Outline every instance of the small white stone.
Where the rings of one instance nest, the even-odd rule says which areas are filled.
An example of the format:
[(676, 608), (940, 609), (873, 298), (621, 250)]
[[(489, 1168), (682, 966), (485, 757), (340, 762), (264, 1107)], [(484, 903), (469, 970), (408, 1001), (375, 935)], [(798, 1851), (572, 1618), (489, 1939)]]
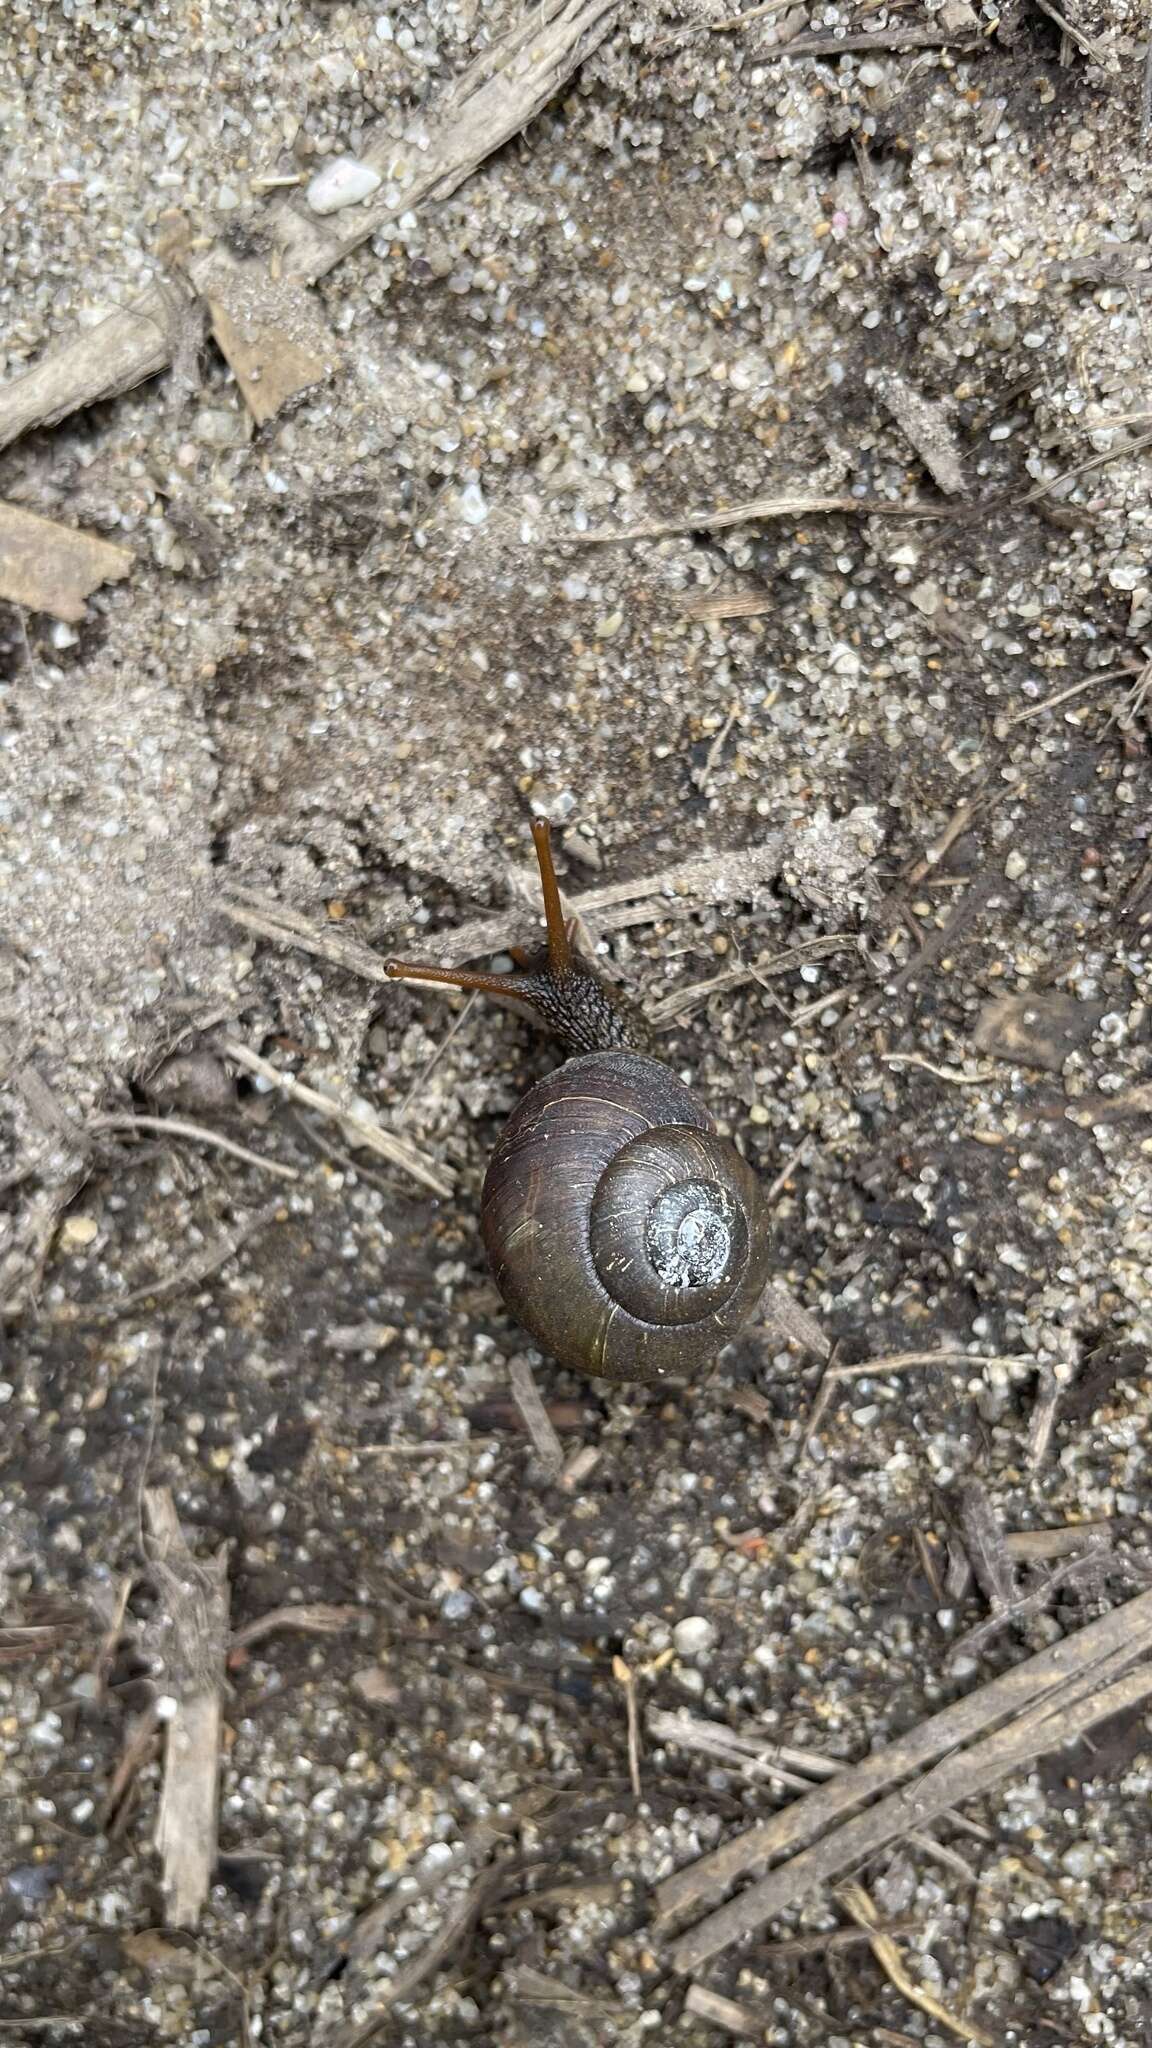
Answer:
[(700, 1616), (689, 1616), (677, 1623), (672, 1632), (672, 1642), (677, 1654), (682, 1657), (695, 1657), (705, 1654), (714, 1646), (716, 1639), (716, 1630), (711, 1622)]
[(1028, 865), (1027, 857), (1018, 850), (1013, 850), (1008, 855), (1005, 862), (1004, 871), (1006, 879), (1010, 881), (1016, 881), (1020, 879), (1027, 873)]
[(488, 515), (488, 508), (479, 485), (472, 482), (461, 491), (458, 502), (460, 515), (467, 524), (477, 526), (483, 524)]
[(379, 188), (382, 182), (381, 175), (369, 165), (347, 156), (331, 159), (314, 176), (306, 189), (306, 200), (312, 211), (321, 215), (328, 215), (363, 201)]

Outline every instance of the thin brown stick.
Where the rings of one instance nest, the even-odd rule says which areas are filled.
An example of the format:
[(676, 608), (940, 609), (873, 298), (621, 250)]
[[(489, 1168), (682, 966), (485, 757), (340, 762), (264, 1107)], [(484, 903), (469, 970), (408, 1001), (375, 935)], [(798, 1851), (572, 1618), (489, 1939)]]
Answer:
[(377, 1989), (373, 2009), (362, 2022), (341, 2029), (333, 2038), (331, 2048), (365, 2048), (384, 2024), (394, 2007), (407, 2004), (422, 1985), (437, 1974), (452, 1954), (467, 1941), (478, 1919), (501, 1882), (502, 1868), (498, 1865), (481, 1873), (474, 1881), (458, 1905), (446, 1915), (439, 1929), (394, 1976), (385, 1986)]
[(835, 1775), (841, 1767), (833, 1762), (806, 1752), (787, 1749), (755, 1736), (743, 1735), (718, 1722), (702, 1719), (685, 1711), (651, 1710), (647, 1717), (648, 1732), (657, 1741), (716, 1759), (753, 1781), (775, 1782), (780, 1787), (806, 1793), (814, 1781)]
[(102, 1114), (90, 1119), (85, 1128), (90, 1132), (117, 1131), (132, 1134), (140, 1130), (180, 1137), (218, 1149), (273, 1176), (292, 1181), (300, 1180), (301, 1175), (298, 1169), (267, 1159), (232, 1140), (223, 1134), (179, 1117), (166, 1117), (143, 1114)]
[(1060, 28), (1063, 34), (1070, 38), (1085, 55), (1098, 65), (1105, 62), (1105, 54), (1098, 43), (1070, 20), (1049, 0), (1037, 0), (1037, 4)]
[(838, 1895), (846, 1910), (861, 1928), (868, 1930), (873, 1954), (895, 1988), (912, 2003), (950, 2031), (982, 2048), (998, 2048), (995, 2039), (979, 2026), (954, 2014), (912, 1978), (890, 1934), (882, 1928), (875, 1905), (863, 1887), (854, 1883), (841, 1887)]
[(835, 56), (845, 53), (898, 52), (914, 49), (952, 48), (967, 52), (987, 47), (986, 37), (951, 34), (940, 29), (924, 28), (877, 33), (822, 37), (814, 35), (795, 38), (781, 46), (777, 54), (791, 58), (809, 56)]
[(108, 1786), (100, 1813), (101, 1827), (109, 1834), (115, 1835), (117, 1818), (128, 1791), (140, 1770), (149, 1759), (157, 1743), (160, 1729), (160, 1718), (153, 1700), (131, 1725), (114, 1772)]
[(949, 1655), (955, 1659), (980, 1655), (991, 1640), (1005, 1629), (1046, 1610), (1062, 1586), (1087, 1580), (1091, 1584), (1098, 1583), (1107, 1546), (1100, 1546), (1058, 1563), (1041, 1585), (1007, 1603), (998, 1603), (990, 1616), (967, 1632), (950, 1646)]
[(1062, 486), (1115, 461), (1140, 453), (1152, 445), (1152, 432), (1130, 440), (1117, 447), (1091, 457), (1050, 479), (1039, 484), (1013, 501), (1017, 508), (1026, 507)]
[(793, 0), (761, 0), (761, 4), (757, 4), (741, 13), (707, 25), (712, 33), (717, 33), (738, 30), (755, 21), (785, 11), (793, 4)]
[(1007, 722), (1011, 728), (1032, 720), (1068, 701), (1098, 684), (1128, 677), (1136, 671), (1131, 667), (1122, 667), (1113, 669), (1095, 672), (1051, 696), (1012, 715)]
[[(747, 1873), (764, 1869), (771, 1859), (813, 1839), (871, 1797), (967, 1743), (1000, 1722), (1056, 1695), (1072, 1673), (1094, 1673), (1116, 1655), (1129, 1662), (1152, 1646), (1152, 1593), (1144, 1593), (921, 1722), (917, 1727), (775, 1815), (663, 1881), (656, 1893), (658, 1924), (665, 1925), (690, 1915), (721, 1895)], [(907, 1799), (903, 1817), (904, 1830), (928, 1819), (918, 1799)]]
[[(757, 1956), (757, 1967), (769, 1967), (774, 1961), (787, 1962), (863, 1945), (871, 1941), (871, 1931), (858, 1927), (848, 1927), (802, 1936), (792, 1937), (760, 1947)], [(915, 1923), (907, 1918), (887, 1923), (884, 1931), (890, 1935), (898, 1935), (915, 1931)]]
[[(789, 844), (789, 835), (779, 831), (748, 848), (689, 858), (653, 875), (605, 885), (565, 898), (569, 915), (585, 923), (594, 939), (633, 924), (693, 913), (700, 907), (752, 900), (775, 881)], [(383, 959), (360, 942), (337, 936), (271, 899), (234, 892), (220, 903), (222, 911), (236, 923), (275, 943), (304, 950), (379, 986), (391, 982)], [(511, 918), (507, 911), (432, 934), (421, 941), (430, 953), (456, 960), (480, 959), (506, 949)]]

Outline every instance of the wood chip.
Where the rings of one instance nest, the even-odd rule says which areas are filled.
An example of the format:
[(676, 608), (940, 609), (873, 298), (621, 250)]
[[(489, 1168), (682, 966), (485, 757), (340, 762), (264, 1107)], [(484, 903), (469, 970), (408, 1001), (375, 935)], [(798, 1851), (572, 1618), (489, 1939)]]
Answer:
[(1108, 1006), (1060, 993), (1034, 995), (1008, 995), (983, 1004), (973, 1031), (973, 1042), (980, 1051), (1016, 1064), (1059, 1073), (1070, 1055), (1088, 1043)]
[(684, 2013), (705, 2021), (737, 2036), (761, 2040), (766, 2038), (767, 2021), (729, 1998), (720, 1995), (699, 1984), (692, 1984), (685, 1998)]
[(294, 279), (255, 278), (250, 271), (231, 263), (221, 267), (206, 297), (213, 335), (235, 375), (240, 391), (257, 426), (274, 416), (291, 398), (329, 377), (338, 365), (336, 341), (324, 324), (315, 298)]
[(228, 1630), (227, 1546), (205, 1561), (197, 1561), (184, 1538), (171, 1493), (162, 1487), (144, 1490), (143, 1504), (151, 1539), (149, 1563), (159, 1596), (165, 1696), (172, 1708), (165, 1722), (164, 1774), (155, 1842), (161, 1857), (166, 1926), (195, 1929), (207, 1898), (216, 1861), (222, 1712)]
[(765, 591), (744, 590), (713, 594), (693, 599), (683, 605), (683, 616), (701, 622), (721, 622), (731, 619), (759, 616), (772, 610), (775, 601), (770, 593)]
[(0, 502), (0, 599), (72, 624), (86, 618), (86, 598), (101, 585), (128, 577), (135, 559), (131, 550), (69, 526), (40, 517), (11, 504)]
[(949, 494), (964, 493), (967, 488), (959, 444), (942, 405), (930, 399), (895, 372), (886, 372), (876, 386), (882, 402), (940, 489)]

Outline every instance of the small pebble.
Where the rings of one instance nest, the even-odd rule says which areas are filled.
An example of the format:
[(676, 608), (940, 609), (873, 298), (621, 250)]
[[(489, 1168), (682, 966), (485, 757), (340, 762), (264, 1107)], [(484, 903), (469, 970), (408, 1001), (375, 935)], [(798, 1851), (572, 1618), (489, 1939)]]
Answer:
[(331, 160), (314, 175), (306, 190), (306, 200), (312, 211), (320, 215), (329, 215), (361, 202), (370, 196), (382, 183), (381, 175), (369, 165), (351, 157), (343, 156)]
[(715, 1645), (716, 1631), (713, 1624), (702, 1616), (689, 1616), (677, 1623), (672, 1632), (673, 1646), (679, 1656), (689, 1658), (704, 1655)]

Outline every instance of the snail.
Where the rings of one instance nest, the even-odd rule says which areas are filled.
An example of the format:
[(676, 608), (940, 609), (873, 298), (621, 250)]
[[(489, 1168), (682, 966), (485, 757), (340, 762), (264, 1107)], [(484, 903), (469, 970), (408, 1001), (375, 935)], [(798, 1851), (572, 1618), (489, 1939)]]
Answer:
[(756, 1174), (683, 1082), (649, 1051), (650, 1036), (643, 1015), (578, 953), (564, 918), (546, 820), (532, 825), (544, 902), (546, 944), (511, 950), (513, 972), (497, 973), (388, 960), (384, 970), (392, 978), (477, 990), (530, 1007), (560, 1042), (568, 1057), (519, 1101), (496, 1146), (483, 1185), (480, 1226), (493, 1276), (506, 1305), (542, 1349), (567, 1366), (620, 1383), (688, 1375), (712, 1359), (750, 1317), (767, 1283), (768, 1247), (764, 1197)]

